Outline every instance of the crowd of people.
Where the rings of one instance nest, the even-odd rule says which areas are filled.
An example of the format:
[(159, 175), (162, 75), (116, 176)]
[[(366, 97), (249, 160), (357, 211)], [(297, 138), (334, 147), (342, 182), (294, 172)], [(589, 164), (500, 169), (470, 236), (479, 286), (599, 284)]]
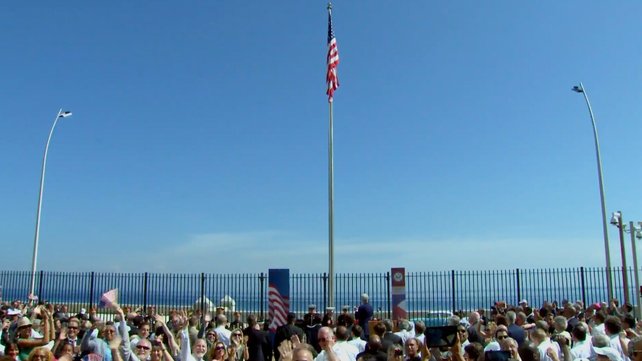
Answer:
[[(499, 300), (488, 310), (454, 314), (440, 328), (428, 327), (422, 321), (375, 319), (367, 294), (362, 294), (359, 308), (343, 307), (337, 314), (332, 307), (319, 314), (315, 305), (310, 305), (307, 313), (299, 317), (293, 313), (288, 313), (286, 323), (275, 329), (271, 320), (258, 320), (256, 315), (234, 312), (230, 321), (221, 307), (214, 312), (175, 310), (162, 317), (152, 306), (143, 311), (113, 304), (110, 310), (99, 314), (95, 308), (70, 314), (66, 306), (42, 302), (38, 305), (15, 301), (0, 308), (3, 327), (0, 337), (1, 361), (295, 361), (642, 361), (642, 338), (638, 336), (641, 325), (637, 323), (630, 304), (619, 305), (617, 300), (585, 306), (580, 302), (548, 302), (533, 308), (524, 300), (517, 305), (509, 305)], [(449, 344), (437, 346), (431, 340), (435, 330), (444, 333), (452, 332)]]

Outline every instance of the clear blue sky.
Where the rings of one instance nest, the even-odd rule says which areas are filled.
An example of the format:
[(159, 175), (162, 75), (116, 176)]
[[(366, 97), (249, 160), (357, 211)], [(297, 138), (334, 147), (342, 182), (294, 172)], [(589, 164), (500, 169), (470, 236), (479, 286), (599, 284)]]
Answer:
[[(0, 141), (0, 245), (4, 251), (2, 269), (30, 269), (42, 153), (51, 124), (60, 106), (75, 113), (59, 122), (50, 147), (43, 207), (39, 268), (49, 270), (208, 272), (243, 272), (285, 267), (295, 272), (327, 271), (327, 154), (328, 104), (324, 93), (327, 20), (325, 1), (114, 1), (107, 3), (80, 1), (13, 2), (2, 4), (2, 61)], [(642, 49), (640, 45), (642, 2), (554, 1), (517, 2), (361, 1), (335, 1), (334, 23), (340, 54), (339, 76), (341, 84), (335, 95), (335, 271), (340, 272), (381, 271), (400, 265), (412, 271), (582, 266), (602, 266), (604, 257), (595, 153), (589, 115), (583, 97), (570, 89), (582, 80), (592, 101), (601, 141), (608, 213), (622, 209), (625, 220), (642, 221), (642, 165)], [(621, 264), (616, 228), (609, 226), (613, 264)]]

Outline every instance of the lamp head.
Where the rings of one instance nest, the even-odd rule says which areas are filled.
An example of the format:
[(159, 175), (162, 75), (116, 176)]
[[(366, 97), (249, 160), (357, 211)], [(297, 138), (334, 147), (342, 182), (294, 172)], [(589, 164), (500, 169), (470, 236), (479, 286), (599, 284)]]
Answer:
[(621, 213), (619, 212), (613, 212), (612, 215), (610, 222), (613, 225), (619, 226), (619, 221), (621, 217)]
[(572, 90), (578, 93), (583, 93), (584, 91), (582, 87), (580, 86), (573, 86)]
[(636, 239), (642, 239), (642, 222), (638, 222), (638, 223), (636, 226), (634, 223), (633, 227), (632, 232), (634, 232)]

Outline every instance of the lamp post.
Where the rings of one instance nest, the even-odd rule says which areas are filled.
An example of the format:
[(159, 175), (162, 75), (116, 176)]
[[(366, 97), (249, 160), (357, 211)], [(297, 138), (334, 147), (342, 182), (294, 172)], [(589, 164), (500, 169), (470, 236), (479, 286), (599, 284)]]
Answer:
[(590, 104), (587, 93), (581, 82), (578, 86), (574, 86), (572, 90), (578, 93), (583, 93), (589, 112), (593, 129), (597, 163), (598, 176), (600, 195), (602, 217), (603, 237), (604, 241), (606, 265), (608, 296), (609, 299), (613, 298), (613, 286), (611, 270), (611, 266), (609, 244), (607, 225), (607, 221), (605, 200), (603, 180), (601, 156), (596, 125), (591, 105)]
[(41, 211), (42, 205), (42, 200), (44, 189), (44, 185), (46, 166), (47, 157), (49, 145), (56, 125), (59, 119), (71, 116), (72, 112), (65, 111), (61, 108), (57, 114), (50, 131), (45, 147), (42, 165), (40, 184), (35, 228), (34, 245), (32, 261), (31, 280), (29, 294), (30, 298), (35, 295), (35, 279), (37, 263), (38, 247), (40, 228)]
[(628, 278), (627, 269), (625, 248), (624, 239), (624, 235), (625, 227), (623, 223), (622, 211), (617, 211), (612, 213), (611, 223), (619, 228), (619, 235), (621, 252), (622, 264), (622, 274), (623, 284), (624, 302), (629, 304), (629, 295)]
[(636, 316), (638, 320), (642, 319), (642, 309), (640, 303), (640, 287), (638, 271), (638, 263), (636, 245), (636, 239), (642, 239), (642, 222), (638, 222), (637, 227), (632, 220), (629, 224), (629, 228), (631, 237), (632, 251), (634, 267), (635, 295)]

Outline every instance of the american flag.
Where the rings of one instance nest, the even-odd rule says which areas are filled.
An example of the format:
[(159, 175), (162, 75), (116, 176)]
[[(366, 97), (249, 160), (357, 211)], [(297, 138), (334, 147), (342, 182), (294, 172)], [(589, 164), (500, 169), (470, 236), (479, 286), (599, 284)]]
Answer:
[(289, 269), (269, 269), (269, 276), (268, 299), (269, 305), (268, 314), (271, 320), (269, 328), (270, 332), (275, 332), (278, 327), (287, 323), (287, 315), (289, 311)]
[(118, 289), (111, 289), (103, 294), (100, 299), (100, 301), (98, 307), (100, 308), (104, 308), (111, 307), (118, 304)]
[(334, 92), (339, 86), (339, 81), (337, 71), (337, 67), (339, 63), (339, 55), (336, 38), (335, 38), (332, 26), (332, 17), (331, 13), (332, 9), (332, 5), (328, 3), (328, 42), (327, 65), (327, 72), (326, 76), (327, 88), (326, 94), (328, 95), (328, 102), (332, 102)]

